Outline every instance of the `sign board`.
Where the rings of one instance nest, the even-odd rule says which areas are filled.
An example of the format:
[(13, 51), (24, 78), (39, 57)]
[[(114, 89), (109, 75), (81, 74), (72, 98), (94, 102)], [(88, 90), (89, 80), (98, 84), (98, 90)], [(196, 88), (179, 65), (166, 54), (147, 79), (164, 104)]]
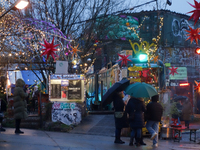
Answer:
[(185, 67), (175, 67), (173, 68), (177, 68), (175, 73), (174, 74), (170, 74), (169, 77), (170, 80), (187, 80), (187, 68)]
[(166, 82), (166, 86), (179, 86), (179, 82), (175, 81), (169, 81), (171, 82)]
[[(127, 55), (125, 56), (129, 55), (132, 56), (133, 51), (131, 50), (123, 50), (118, 53), (121, 55)], [(120, 55), (119, 58), (120, 59), (121, 59)]]
[(56, 69), (55, 73), (58, 74), (68, 74), (68, 61), (56, 61)]
[(139, 82), (141, 82), (140, 74), (139, 71), (142, 71), (142, 67), (132, 66), (134, 67), (130, 67), (128, 68), (129, 72), (130, 83)]
[(55, 122), (60, 121), (65, 124), (67, 125), (76, 124), (80, 123), (81, 121), (81, 110), (77, 103), (70, 103), (58, 102), (54, 102), (52, 106), (52, 121)]

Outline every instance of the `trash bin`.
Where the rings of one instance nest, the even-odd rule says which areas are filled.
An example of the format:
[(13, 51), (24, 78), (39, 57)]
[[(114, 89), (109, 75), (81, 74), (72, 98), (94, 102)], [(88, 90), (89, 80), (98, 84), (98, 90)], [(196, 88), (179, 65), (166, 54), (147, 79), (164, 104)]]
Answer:
[(171, 139), (172, 137), (172, 128), (170, 127), (162, 127), (161, 130), (161, 138), (164, 139)]

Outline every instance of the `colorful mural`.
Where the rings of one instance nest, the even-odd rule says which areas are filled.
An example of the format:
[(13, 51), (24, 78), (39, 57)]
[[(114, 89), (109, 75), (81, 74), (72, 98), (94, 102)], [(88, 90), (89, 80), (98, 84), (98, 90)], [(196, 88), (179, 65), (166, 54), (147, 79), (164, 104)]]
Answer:
[(54, 122), (59, 121), (67, 125), (76, 124), (80, 123), (81, 119), (81, 109), (78, 107), (77, 103), (68, 103), (54, 102), (52, 106), (52, 121)]

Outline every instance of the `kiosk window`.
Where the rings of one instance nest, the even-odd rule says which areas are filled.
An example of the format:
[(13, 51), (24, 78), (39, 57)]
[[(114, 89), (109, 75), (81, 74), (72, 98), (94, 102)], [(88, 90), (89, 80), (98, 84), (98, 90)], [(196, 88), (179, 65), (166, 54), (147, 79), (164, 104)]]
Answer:
[(51, 84), (51, 98), (61, 98), (61, 84)]

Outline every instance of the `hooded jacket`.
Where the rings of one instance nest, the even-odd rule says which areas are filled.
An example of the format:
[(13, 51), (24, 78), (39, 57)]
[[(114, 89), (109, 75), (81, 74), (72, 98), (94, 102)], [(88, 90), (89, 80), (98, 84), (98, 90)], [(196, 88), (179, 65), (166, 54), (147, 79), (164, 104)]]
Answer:
[(130, 120), (130, 127), (133, 128), (140, 128), (144, 127), (144, 113), (146, 110), (145, 104), (143, 100), (141, 99), (136, 98), (132, 97), (129, 100), (127, 105), (126, 106), (126, 111), (129, 115), (130, 117), (133, 112), (134, 114), (134, 119), (132, 120)]
[(16, 86), (14, 90), (14, 116), (15, 119), (23, 119), (27, 118), (28, 114), (27, 116), (27, 107), (26, 107), (27, 105), (25, 99), (28, 95), (28, 94), (24, 92), (23, 87), (25, 84), (25, 83), (22, 79), (18, 79), (16, 82)]
[(146, 119), (150, 121), (156, 121), (160, 122), (161, 120), (161, 118), (163, 114), (163, 108), (161, 104), (157, 102), (159, 101), (159, 98), (159, 97), (160, 96), (156, 95), (152, 97), (151, 102), (147, 104), (146, 108), (147, 108), (145, 117), (146, 116), (147, 118)]

